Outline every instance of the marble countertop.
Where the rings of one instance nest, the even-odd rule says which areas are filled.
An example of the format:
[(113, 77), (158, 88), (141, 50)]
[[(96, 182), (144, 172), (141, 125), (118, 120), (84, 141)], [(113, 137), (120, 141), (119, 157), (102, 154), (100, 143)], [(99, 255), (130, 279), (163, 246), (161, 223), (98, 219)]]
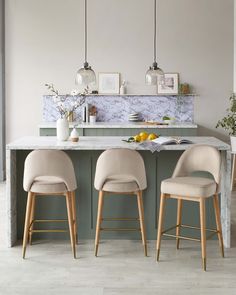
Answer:
[[(30, 136), (21, 138), (7, 145), (7, 150), (26, 150), (43, 149), (76, 150), (103, 150), (111, 148), (129, 148), (133, 149), (142, 150), (142, 148), (140, 148), (138, 143), (127, 143), (121, 140), (129, 137), (121, 136), (92, 136), (80, 137), (79, 142), (75, 143), (68, 141), (63, 141), (65, 142), (58, 141), (56, 137), (42, 136)], [(219, 150), (230, 150), (230, 146), (224, 142), (214, 137), (192, 136), (194, 137), (183, 137), (190, 140), (196, 144), (206, 144), (211, 145), (215, 147)], [(182, 144), (180, 145), (165, 145), (163, 150), (183, 150), (187, 149), (191, 145), (187, 144)]]
[[(168, 125), (163, 125), (149, 124), (142, 122), (133, 123), (127, 122), (104, 122), (88, 123), (70, 122), (70, 127), (74, 127), (76, 125), (77, 128), (156, 128), (160, 129), (173, 128), (198, 128), (197, 124), (184, 122), (178, 122)], [(56, 122), (43, 122), (37, 126), (41, 129), (52, 128), (56, 128)]]

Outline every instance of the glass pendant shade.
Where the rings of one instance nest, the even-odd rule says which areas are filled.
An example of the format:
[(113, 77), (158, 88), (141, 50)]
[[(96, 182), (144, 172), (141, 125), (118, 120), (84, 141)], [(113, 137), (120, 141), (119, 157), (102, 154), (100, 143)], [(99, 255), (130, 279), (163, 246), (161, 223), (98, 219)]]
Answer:
[(80, 85), (86, 88), (87, 87), (91, 89), (96, 85), (96, 77), (95, 73), (91, 67), (89, 65), (85, 63), (83, 67), (78, 70), (76, 76), (76, 84)]
[(85, 52), (84, 61), (84, 66), (77, 71), (75, 80), (76, 84), (80, 86), (85, 89), (90, 90), (90, 91), (95, 89), (96, 87), (96, 77), (95, 73), (87, 61), (87, 0), (84, 0), (85, 8), (85, 16), (84, 18), (85, 22), (84, 26), (85, 30), (85, 38), (84, 43), (85, 47), (84, 54)]
[(164, 74), (163, 70), (162, 69), (158, 67), (158, 65), (156, 61), (156, 49), (157, 25), (157, 14), (156, 12), (157, 0), (154, 0), (154, 26), (153, 45), (154, 61), (152, 65), (153, 66), (150, 66), (146, 73), (145, 77), (145, 81), (147, 85), (157, 85), (157, 84), (159, 80), (161, 84), (165, 83)]
[(158, 79), (160, 80), (164, 80), (164, 73), (162, 69), (157, 66), (158, 65), (154, 63), (153, 66), (148, 69), (145, 76), (145, 81), (147, 85), (157, 85), (158, 81)]

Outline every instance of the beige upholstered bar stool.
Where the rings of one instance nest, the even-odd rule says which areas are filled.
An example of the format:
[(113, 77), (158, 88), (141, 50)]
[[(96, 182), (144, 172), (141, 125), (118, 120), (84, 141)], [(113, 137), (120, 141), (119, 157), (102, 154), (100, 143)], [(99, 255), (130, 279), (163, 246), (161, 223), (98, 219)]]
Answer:
[[(218, 150), (211, 146), (203, 145), (194, 145), (184, 152), (181, 156), (177, 164), (172, 177), (161, 182), (161, 194), (158, 229), (157, 240), (157, 261), (159, 259), (161, 240), (162, 235), (170, 237), (175, 237), (177, 242), (177, 249), (179, 249), (179, 239), (196, 240), (201, 242), (202, 254), (203, 269), (206, 270), (206, 231), (210, 231), (209, 238), (216, 234), (218, 235), (219, 242), (221, 249), (222, 257), (224, 257), (224, 250), (220, 217), (220, 212), (218, 199), (220, 176), (220, 165), (221, 163), (220, 154)], [(188, 225), (183, 225), (181, 222), (182, 212), (181, 214), (183, 200), (198, 202), (200, 207), (200, 228)], [(178, 204), (177, 209), (177, 221), (176, 225), (166, 230), (162, 230), (163, 224), (164, 206), (166, 198), (172, 198), (177, 199)], [(213, 196), (213, 200), (217, 230), (210, 230), (205, 228), (205, 203), (206, 199)], [(201, 238), (200, 240), (180, 235), (181, 228), (186, 228), (201, 229)], [(191, 175), (197, 171), (201, 171), (208, 172), (213, 175), (213, 179), (202, 177), (198, 177)], [(174, 229), (176, 227), (176, 235), (168, 234), (169, 231)]]
[[(138, 229), (124, 228), (120, 229), (112, 228), (102, 228), (102, 221), (122, 220), (124, 221), (135, 220), (139, 220), (141, 232), (142, 241), (145, 255), (147, 256), (147, 252), (146, 237), (144, 221), (144, 214), (142, 192), (147, 186), (145, 167), (144, 162), (140, 154), (136, 151), (129, 149), (109, 149), (102, 153), (99, 157), (97, 161), (94, 186), (99, 192), (97, 220), (95, 244), (95, 256), (97, 256), (100, 235), (100, 231), (105, 230), (136, 230)], [(104, 200), (104, 196), (109, 194), (122, 194), (126, 195), (137, 196), (139, 218), (103, 218), (102, 213)]]
[(64, 151), (46, 150), (35, 150), (28, 155), (25, 161), (23, 187), (24, 185), (24, 190), (28, 192), (23, 241), (23, 258), (25, 258), (26, 248), (29, 239), (31, 245), (32, 237), (33, 232), (64, 232), (67, 230), (41, 230), (33, 229), (35, 222), (63, 222), (68, 220), (34, 220), (35, 202), (35, 197), (38, 196), (59, 196), (57, 195), (65, 196), (66, 200), (68, 219), (71, 244), (74, 257), (76, 259), (76, 246), (75, 246), (77, 238), (76, 212), (75, 201), (75, 191), (77, 187), (74, 169), (72, 162), (68, 155)]

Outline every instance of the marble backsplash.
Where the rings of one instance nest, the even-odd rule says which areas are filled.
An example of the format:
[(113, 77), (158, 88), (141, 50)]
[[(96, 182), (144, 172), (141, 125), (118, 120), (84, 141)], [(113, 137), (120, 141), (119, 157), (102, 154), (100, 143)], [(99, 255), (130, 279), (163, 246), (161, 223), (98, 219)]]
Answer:
[[(135, 112), (139, 113), (142, 120), (148, 120), (161, 121), (162, 117), (165, 115), (175, 118), (177, 122), (193, 122), (194, 108), (194, 96), (147, 96), (143, 95), (131, 96), (127, 95), (123, 96), (99, 96), (86, 96), (86, 102), (97, 107), (97, 122), (124, 122), (128, 121), (128, 115)], [(49, 95), (43, 97), (43, 121), (48, 122), (56, 121), (60, 116), (56, 108), (56, 104), (54, 101), (53, 96)], [(70, 96), (65, 99), (64, 103), (70, 110), (72, 103), (80, 97), (76, 97)], [(74, 116), (75, 121), (82, 121), (82, 106), (75, 111)]]

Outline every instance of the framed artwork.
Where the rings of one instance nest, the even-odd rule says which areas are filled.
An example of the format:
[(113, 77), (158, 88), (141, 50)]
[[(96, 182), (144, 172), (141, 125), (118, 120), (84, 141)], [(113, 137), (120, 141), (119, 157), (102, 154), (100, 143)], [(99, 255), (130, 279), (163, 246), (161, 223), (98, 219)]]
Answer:
[(99, 94), (119, 94), (120, 86), (120, 73), (106, 72), (108, 73), (98, 73), (98, 88)]
[(157, 87), (157, 93), (160, 94), (178, 94), (179, 88), (179, 74), (177, 73), (165, 73), (164, 77), (160, 76), (158, 76)]

